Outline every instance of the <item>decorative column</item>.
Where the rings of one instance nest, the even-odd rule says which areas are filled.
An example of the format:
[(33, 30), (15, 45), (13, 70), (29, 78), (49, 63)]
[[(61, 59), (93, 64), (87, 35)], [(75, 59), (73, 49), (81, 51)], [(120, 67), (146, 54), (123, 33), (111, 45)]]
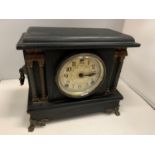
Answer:
[(123, 63), (125, 56), (127, 56), (127, 50), (125, 49), (116, 49), (116, 51), (114, 55), (114, 61), (113, 66), (116, 66), (114, 73), (112, 77), (114, 77), (113, 81), (112, 82), (111, 88), (110, 89), (111, 91), (115, 91), (116, 89), (116, 88), (119, 78)]
[(43, 57), (42, 59), (40, 59), (38, 60), (39, 68), (40, 79), (41, 91), (41, 98), (42, 100), (46, 100), (47, 98), (45, 87), (45, 82), (44, 73), (44, 69), (45, 61)]
[(38, 95), (37, 97), (36, 87), (34, 79), (33, 70), (33, 60), (29, 59), (26, 59), (26, 63), (28, 75), (29, 79), (30, 85), (32, 96), (32, 102), (38, 102), (39, 100)]
[[(39, 51), (39, 52), (34, 49), (32, 50), (26, 50), (25, 55), (25, 60), (28, 73), (29, 80), (30, 84), (30, 86), (32, 93), (32, 102), (37, 103), (42, 103), (46, 101), (47, 101), (47, 96), (45, 84), (45, 76), (44, 72), (45, 64), (44, 56), (43, 52)], [(34, 74), (38, 74), (39, 80), (40, 80), (39, 83), (36, 83), (36, 80), (35, 82), (34, 80)], [(35, 63), (37, 64), (39, 69), (39, 73), (36, 73), (36, 68), (33, 67), (37, 67), (37, 66), (33, 64)], [(40, 86), (40, 90), (39, 95), (36, 88), (36, 84), (39, 86)]]

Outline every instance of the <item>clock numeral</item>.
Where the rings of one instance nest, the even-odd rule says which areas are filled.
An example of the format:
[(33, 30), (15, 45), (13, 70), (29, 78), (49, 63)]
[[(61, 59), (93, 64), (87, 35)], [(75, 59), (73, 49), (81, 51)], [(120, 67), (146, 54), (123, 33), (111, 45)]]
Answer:
[(76, 62), (73, 61), (72, 64), (72, 66), (76, 66)]
[(69, 84), (66, 84), (63, 86), (68, 87), (69, 87)]
[(92, 64), (92, 69), (95, 69), (95, 64)]
[(81, 88), (81, 85), (78, 85), (78, 88)]
[(66, 71), (69, 72), (73, 69), (71, 67), (67, 67)]
[(95, 84), (95, 81), (91, 81), (91, 85)]
[(80, 64), (84, 64), (84, 58), (83, 58), (81, 59), (80, 60)]
[(68, 74), (64, 74), (64, 77), (67, 78), (68, 78)]
[(89, 66), (90, 62), (88, 59), (88, 64)]

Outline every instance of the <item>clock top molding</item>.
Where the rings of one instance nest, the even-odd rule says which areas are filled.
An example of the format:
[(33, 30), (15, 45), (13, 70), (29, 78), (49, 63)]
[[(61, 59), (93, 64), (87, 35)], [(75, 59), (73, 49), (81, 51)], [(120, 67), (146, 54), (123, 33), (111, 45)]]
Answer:
[(57, 49), (64, 49), (74, 48), (72, 49), (81, 48), (119, 48), (136, 47), (140, 46), (140, 44), (135, 42), (134, 38), (132, 36), (121, 33), (110, 29), (98, 28), (81, 28), (61, 27), (30, 27), (26, 32), (22, 34), (21, 38), (17, 44), (17, 49), (24, 49), (39, 48), (50, 49), (48, 48)]

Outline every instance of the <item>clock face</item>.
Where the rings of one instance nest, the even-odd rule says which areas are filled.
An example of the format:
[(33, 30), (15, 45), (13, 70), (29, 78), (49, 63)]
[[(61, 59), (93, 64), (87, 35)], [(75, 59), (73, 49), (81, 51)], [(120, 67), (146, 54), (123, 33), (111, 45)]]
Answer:
[(94, 54), (86, 53), (82, 53), (80, 54), (76, 54), (70, 57), (63, 62), (59, 68), (56, 77), (56, 82), (58, 86), (59, 89), (67, 96), (75, 98), (78, 98), (87, 96), (93, 92), (95, 92), (96, 89), (100, 84), (103, 80), (105, 76), (105, 67), (104, 63), (100, 57)]

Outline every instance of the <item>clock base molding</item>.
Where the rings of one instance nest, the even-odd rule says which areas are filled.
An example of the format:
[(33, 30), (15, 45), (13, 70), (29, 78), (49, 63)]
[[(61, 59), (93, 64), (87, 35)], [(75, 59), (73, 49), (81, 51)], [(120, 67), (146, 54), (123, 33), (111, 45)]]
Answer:
[(119, 110), (119, 103), (121, 99), (123, 99), (122, 95), (116, 90), (114, 93), (105, 97), (101, 96), (95, 97), (93, 99), (93, 96), (91, 97), (80, 100), (81, 99), (74, 101), (76, 100), (70, 101), (72, 100), (64, 100), (49, 102), (50, 101), (46, 102), (33, 103), (31, 98), (29, 95), (29, 100), (27, 112), (30, 114), (30, 125), (28, 129), (29, 133), (33, 131), (35, 127), (44, 126), (45, 126), (47, 122), (51, 122), (56, 120), (65, 119), (72, 117), (77, 117), (83, 115), (87, 115), (99, 112), (109, 113), (107, 114), (113, 113), (117, 115), (118, 116), (120, 115)]

